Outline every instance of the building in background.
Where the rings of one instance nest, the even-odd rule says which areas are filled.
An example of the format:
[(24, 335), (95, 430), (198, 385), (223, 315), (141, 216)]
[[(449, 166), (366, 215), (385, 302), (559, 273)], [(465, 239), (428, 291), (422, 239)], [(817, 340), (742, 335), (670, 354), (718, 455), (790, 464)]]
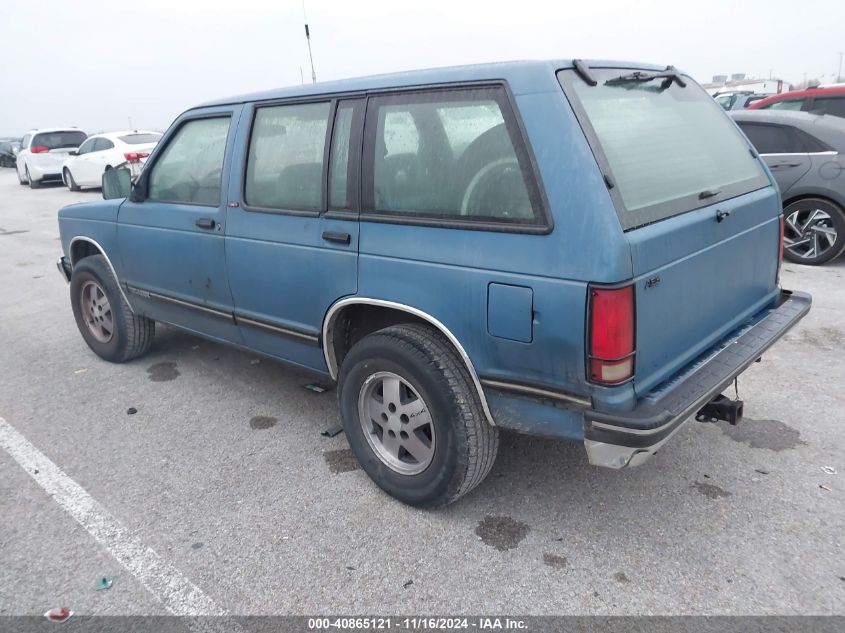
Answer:
[(758, 94), (779, 94), (790, 87), (781, 80), (774, 78), (766, 79), (746, 78), (745, 73), (737, 73), (730, 75), (715, 75), (711, 82), (702, 84), (706, 91), (712, 95), (722, 92), (752, 92)]

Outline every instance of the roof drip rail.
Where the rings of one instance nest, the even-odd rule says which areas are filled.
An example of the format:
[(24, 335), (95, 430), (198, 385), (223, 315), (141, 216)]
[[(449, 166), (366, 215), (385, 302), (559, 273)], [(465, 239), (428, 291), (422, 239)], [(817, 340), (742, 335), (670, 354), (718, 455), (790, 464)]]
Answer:
[(587, 63), (579, 59), (573, 59), (572, 62), (575, 71), (584, 82), (591, 86), (596, 86), (598, 82), (592, 75), (591, 71)]

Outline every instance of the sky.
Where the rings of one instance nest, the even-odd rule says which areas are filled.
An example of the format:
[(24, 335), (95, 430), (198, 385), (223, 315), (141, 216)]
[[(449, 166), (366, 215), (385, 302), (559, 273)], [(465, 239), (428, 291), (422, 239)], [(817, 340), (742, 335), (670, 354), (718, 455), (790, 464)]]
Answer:
[[(627, 60), (674, 65), (704, 83), (716, 74), (745, 73), (750, 76), (775, 76), (796, 84), (808, 77), (833, 82), (845, 44), (845, 0), (671, 0), (596, 0), (584, 2), (517, 0), (509, 2), (466, 0), (305, 0), (318, 81), (412, 69), (502, 60), (591, 58)], [(211, 99), (311, 81), (301, 0), (40, 0), (36, 2), (0, 1), (0, 135), (19, 135), (33, 127), (76, 125), (89, 133), (130, 128), (163, 130), (184, 109)]]

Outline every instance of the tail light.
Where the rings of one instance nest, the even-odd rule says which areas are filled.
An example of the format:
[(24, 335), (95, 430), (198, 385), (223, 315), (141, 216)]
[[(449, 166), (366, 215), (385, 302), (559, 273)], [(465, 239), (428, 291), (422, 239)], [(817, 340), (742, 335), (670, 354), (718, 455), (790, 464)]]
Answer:
[(634, 340), (634, 287), (606, 288), (590, 286), (588, 323), (589, 327), (589, 347), (588, 368), (590, 380), (596, 383), (608, 385), (619, 384), (633, 378), (635, 353)]
[(145, 158), (149, 156), (149, 153), (141, 152), (129, 152), (124, 154), (125, 160), (131, 162), (140, 160), (141, 158)]
[(35, 146), (30, 149), (30, 152), (34, 154), (45, 153), (49, 152), (49, 148), (45, 146)]

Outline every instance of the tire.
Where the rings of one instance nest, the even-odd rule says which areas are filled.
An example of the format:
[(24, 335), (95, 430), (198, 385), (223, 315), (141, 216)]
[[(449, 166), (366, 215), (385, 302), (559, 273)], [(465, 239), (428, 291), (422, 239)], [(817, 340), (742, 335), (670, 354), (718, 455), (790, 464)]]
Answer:
[(835, 203), (821, 198), (805, 198), (789, 204), (783, 211), (784, 223), (784, 257), (791, 262), (808, 265), (820, 265), (838, 257), (845, 249), (845, 211)]
[[(121, 293), (109, 266), (102, 254), (81, 259), (73, 268), (70, 286), (70, 295), (73, 312), (80, 333), (92, 351), (105, 360), (117, 363), (125, 362), (141, 355), (148, 350), (154, 338), (155, 321), (134, 314)], [(97, 299), (100, 309), (92, 303), (92, 299)], [(91, 322), (92, 315), (97, 318)], [(110, 329), (110, 336), (105, 334)]]
[(41, 187), (41, 182), (33, 180), (31, 176), (27, 167), (25, 168), (26, 178), (30, 188), (33, 189), (37, 189)]
[(27, 183), (21, 175), (18, 169), (16, 167), (16, 172), (18, 179), (20, 185), (25, 186)]
[[(432, 328), (417, 323), (387, 327), (365, 337), (354, 345), (343, 361), (338, 380), (338, 397), (343, 425), (350, 445), (363, 469), (380, 488), (403, 503), (419, 507), (441, 507), (453, 502), (480, 484), (489, 472), (495, 460), (498, 446), (498, 430), (489, 424), (482, 409), (478, 394), (462, 361), (453, 348)], [(409, 452), (402, 453), (405, 445), (425, 448), (427, 438), (430, 452), (424, 460), (417, 459)], [(385, 420), (384, 426), (376, 422), (368, 404), (383, 410), (379, 417)], [(388, 446), (398, 445), (399, 459), (385, 456)], [(404, 384), (393, 392), (398, 398), (388, 395), (389, 385), (395, 379)], [(390, 440), (382, 442), (395, 428), (403, 438)], [(414, 431), (412, 418), (429, 421)], [(416, 440), (410, 439), (406, 429), (417, 435)]]
[(64, 171), (64, 175), (65, 183), (68, 189), (72, 192), (76, 192), (80, 191), (80, 188), (75, 181), (69, 169), (65, 168)]

